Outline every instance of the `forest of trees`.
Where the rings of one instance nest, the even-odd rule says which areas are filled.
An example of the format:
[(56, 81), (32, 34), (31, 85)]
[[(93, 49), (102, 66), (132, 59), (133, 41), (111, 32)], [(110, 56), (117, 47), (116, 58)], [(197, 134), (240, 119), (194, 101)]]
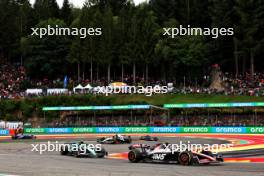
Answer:
[[(264, 51), (264, 0), (154, 0), (135, 6), (132, 0), (86, 0), (82, 9), (72, 7), (68, 0), (64, 0), (63, 6), (60, 8), (55, 0), (36, 0), (32, 6), (28, 0), (0, 0), (0, 58), (10, 63), (20, 63), (25, 66), (29, 77), (36, 78), (47, 77), (51, 79), (67, 75), (77, 79), (81, 76), (94, 81), (103, 77), (108, 80), (123, 79), (125, 75), (144, 77), (146, 83), (150, 78), (169, 80), (180, 80), (185, 76), (190, 78), (199, 77), (207, 73), (211, 65), (218, 63), (222, 70), (233, 73), (234, 75), (257, 71), (263, 71), (264, 65), (263, 59)], [(180, 25), (189, 25), (193, 27), (217, 27), (234, 28), (234, 36), (221, 36), (216, 39), (204, 36), (180, 36), (174, 39), (163, 36), (163, 27), (176, 27)], [(90, 36), (82, 39), (78, 36), (47, 36), (41, 39), (31, 35), (33, 27), (44, 27), (48, 25), (57, 25), (63, 27), (69, 27), (102, 28), (102, 36)]]

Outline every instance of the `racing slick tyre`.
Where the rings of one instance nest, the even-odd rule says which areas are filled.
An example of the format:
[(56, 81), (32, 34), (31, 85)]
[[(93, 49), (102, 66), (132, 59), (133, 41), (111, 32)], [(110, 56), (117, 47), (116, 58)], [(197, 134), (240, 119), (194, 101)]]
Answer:
[(191, 152), (187, 151), (183, 151), (185, 152), (182, 152), (179, 154), (178, 161), (181, 165), (188, 165), (192, 164), (192, 160), (193, 156)]
[(65, 146), (65, 148), (61, 147), (60, 150), (60, 154), (63, 155), (67, 155), (68, 153), (68, 147)]
[(142, 158), (140, 151), (136, 149), (131, 150), (128, 154), (128, 158), (130, 162), (135, 163), (139, 162)]
[(103, 149), (97, 154), (98, 158), (103, 158), (109, 154), (104, 150), (106, 149)]

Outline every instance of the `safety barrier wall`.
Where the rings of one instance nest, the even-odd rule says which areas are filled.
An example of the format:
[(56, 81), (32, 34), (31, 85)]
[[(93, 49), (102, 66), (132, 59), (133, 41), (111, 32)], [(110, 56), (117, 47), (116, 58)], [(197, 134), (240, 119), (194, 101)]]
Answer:
[(0, 136), (4, 136), (9, 135), (9, 130), (1, 130), (0, 128)]
[[(259, 126), (261, 127), (93, 127), (59, 128), (25, 128), (24, 131), (25, 134), (91, 134), (93, 133), (98, 134), (129, 133), (183, 133), (205, 133), (218, 134), (216, 133), (225, 134), (264, 134), (264, 126)], [(11, 135), (9, 130), (0, 130), (0, 136), (2, 136)]]
[(117, 133), (207, 133), (236, 134), (264, 134), (264, 126), (260, 126), (262, 127), (90, 127), (68, 128), (26, 128), (23, 132), (30, 134), (71, 134), (94, 133), (98, 134)]

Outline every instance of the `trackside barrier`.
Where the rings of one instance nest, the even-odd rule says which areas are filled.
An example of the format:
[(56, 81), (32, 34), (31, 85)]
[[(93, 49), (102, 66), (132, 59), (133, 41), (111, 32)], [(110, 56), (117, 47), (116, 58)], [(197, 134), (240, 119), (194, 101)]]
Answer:
[(0, 136), (5, 136), (9, 135), (9, 130), (0, 130)]
[[(117, 133), (210, 133), (215, 134), (213, 133), (228, 134), (264, 134), (264, 126), (259, 126), (261, 127), (90, 127), (68, 128), (26, 128), (24, 129), (24, 133), (29, 134), (85, 134), (94, 133), (98, 134)], [(11, 135), (11, 132), (8, 130), (0, 130), (0, 136), (4, 136)]]
[[(28, 134), (89, 134), (93, 133), (97, 134), (118, 133), (210, 133), (214, 134), (218, 133), (223, 134), (264, 134), (264, 126), (259, 126), (261, 127), (90, 127), (68, 128), (26, 128), (25, 127), (24, 132)], [(2, 132), (2, 134), (0, 130), (0, 135), (6, 134), (6, 132)]]

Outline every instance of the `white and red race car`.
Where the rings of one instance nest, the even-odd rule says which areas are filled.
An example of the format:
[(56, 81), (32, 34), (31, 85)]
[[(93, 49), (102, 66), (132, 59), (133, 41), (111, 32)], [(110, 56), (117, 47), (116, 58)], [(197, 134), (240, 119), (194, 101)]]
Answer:
[(198, 165), (214, 163), (219, 163), (224, 161), (222, 155), (218, 154), (213, 154), (212, 152), (208, 151), (195, 152), (191, 151), (173, 151), (173, 150), (170, 144), (166, 143), (161, 143), (163, 144), (158, 144), (151, 147), (151, 146), (144, 144), (135, 144), (130, 146), (129, 149), (128, 157), (129, 161), (134, 163), (141, 162), (148, 162), (169, 163), (177, 163), (183, 165)]

